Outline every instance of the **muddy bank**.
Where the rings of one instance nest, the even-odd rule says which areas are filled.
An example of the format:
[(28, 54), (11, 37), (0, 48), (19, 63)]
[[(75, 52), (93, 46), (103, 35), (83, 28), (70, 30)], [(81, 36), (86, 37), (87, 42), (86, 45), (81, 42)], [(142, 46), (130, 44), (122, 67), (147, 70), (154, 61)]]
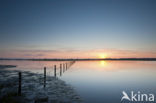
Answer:
[(70, 85), (68, 85), (63, 81), (57, 78), (49, 76), (46, 77), (46, 85), (44, 89), (44, 79), (43, 74), (37, 74), (29, 72), (22, 72), (22, 85), (21, 96), (18, 96), (18, 78), (19, 80), (18, 73), (21, 71), (16, 71), (6, 70), (3, 68), (14, 67), (10, 65), (8, 66), (1, 65), (0, 68), (0, 103), (83, 103), (83, 102), (80, 97), (74, 90)]
[(11, 68), (16, 67), (16, 65), (0, 65), (0, 69)]

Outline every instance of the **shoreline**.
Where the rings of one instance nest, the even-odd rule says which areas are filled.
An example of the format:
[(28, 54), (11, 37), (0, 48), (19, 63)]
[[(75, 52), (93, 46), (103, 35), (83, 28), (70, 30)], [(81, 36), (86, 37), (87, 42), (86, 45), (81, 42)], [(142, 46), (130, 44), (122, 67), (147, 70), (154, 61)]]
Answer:
[(0, 65), (0, 69), (10, 68), (17, 67), (16, 65)]
[(46, 87), (44, 88), (43, 78), (43, 74), (39, 74), (23, 71), (25, 72), (22, 72), (22, 94), (21, 96), (18, 96), (17, 92), (18, 90), (18, 73), (22, 71), (14, 70), (5, 70), (5, 68), (7, 68), (16, 67), (12, 65), (0, 65), (0, 95), (0, 102), (11, 103), (9, 102), (24, 103), (83, 103), (79, 95), (75, 92), (74, 88), (67, 84), (63, 81), (57, 78), (49, 76), (46, 77)]

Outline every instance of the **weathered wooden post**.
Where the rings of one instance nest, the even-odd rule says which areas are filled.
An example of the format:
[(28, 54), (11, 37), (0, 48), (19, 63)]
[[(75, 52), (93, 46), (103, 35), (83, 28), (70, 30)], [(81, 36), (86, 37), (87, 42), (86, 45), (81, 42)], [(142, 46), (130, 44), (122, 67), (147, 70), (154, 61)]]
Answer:
[(44, 89), (46, 86), (46, 67), (44, 67)]
[(65, 64), (63, 64), (63, 72), (65, 72)]
[(21, 80), (22, 82), (21, 78), (21, 74), (22, 76), (21, 72), (18, 73), (19, 77), (19, 84), (18, 91), (18, 95), (21, 96)]
[(54, 75), (56, 78), (56, 65), (54, 65)]
[(62, 74), (62, 64), (60, 64), (60, 77)]

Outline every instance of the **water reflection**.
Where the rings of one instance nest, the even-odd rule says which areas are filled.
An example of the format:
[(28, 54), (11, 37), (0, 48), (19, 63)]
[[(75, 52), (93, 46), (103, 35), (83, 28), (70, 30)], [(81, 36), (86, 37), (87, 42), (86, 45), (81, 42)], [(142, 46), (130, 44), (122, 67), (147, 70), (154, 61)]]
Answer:
[(85, 99), (86, 103), (120, 103), (121, 96), (123, 90), (130, 92), (131, 90), (136, 91), (140, 91), (145, 93), (147, 92), (156, 93), (156, 86), (155, 88), (156, 77), (155, 72), (156, 74), (156, 62), (154, 61), (104, 61), (86, 61), (84, 62), (76, 62), (68, 72), (61, 78), (64, 80), (75, 87), (80, 94)]
[[(79, 61), (74, 64), (68, 69), (64, 73), (60, 78), (67, 82), (68, 84), (72, 85), (84, 100), (87, 103), (120, 103), (121, 98), (123, 90), (127, 92), (130, 92), (131, 90), (136, 91), (140, 91), (145, 93), (147, 92), (154, 93), (156, 96), (156, 89), (155, 85), (156, 81), (156, 74), (155, 76), (156, 70), (156, 62), (154, 61)], [(44, 73), (43, 72), (43, 67), (47, 66), (48, 70), (48, 74), (53, 76), (53, 66), (55, 65), (60, 68), (60, 63), (64, 63), (65, 62), (44, 61), (0, 61), (0, 64), (18, 65), (18, 67), (13, 69)]]
[(101, 66), (104, 67), (106, 67), (107, 66), (107, 62), (102, 60), (103, 61), (99, 61)]

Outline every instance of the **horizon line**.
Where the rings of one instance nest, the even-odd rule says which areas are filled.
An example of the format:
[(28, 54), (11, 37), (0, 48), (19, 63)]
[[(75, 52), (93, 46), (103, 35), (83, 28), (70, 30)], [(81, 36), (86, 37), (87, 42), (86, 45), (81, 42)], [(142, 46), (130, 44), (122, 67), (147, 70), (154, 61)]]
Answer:
[(134, 60), (143, 61), (156, 61), (156, 58), (135, 58), (129, 57), (131, 58), (0, 58), (0, 60), (21, 60), (36, 61), (82, 61), (97, 60), (132, 60), (136, 61)]

